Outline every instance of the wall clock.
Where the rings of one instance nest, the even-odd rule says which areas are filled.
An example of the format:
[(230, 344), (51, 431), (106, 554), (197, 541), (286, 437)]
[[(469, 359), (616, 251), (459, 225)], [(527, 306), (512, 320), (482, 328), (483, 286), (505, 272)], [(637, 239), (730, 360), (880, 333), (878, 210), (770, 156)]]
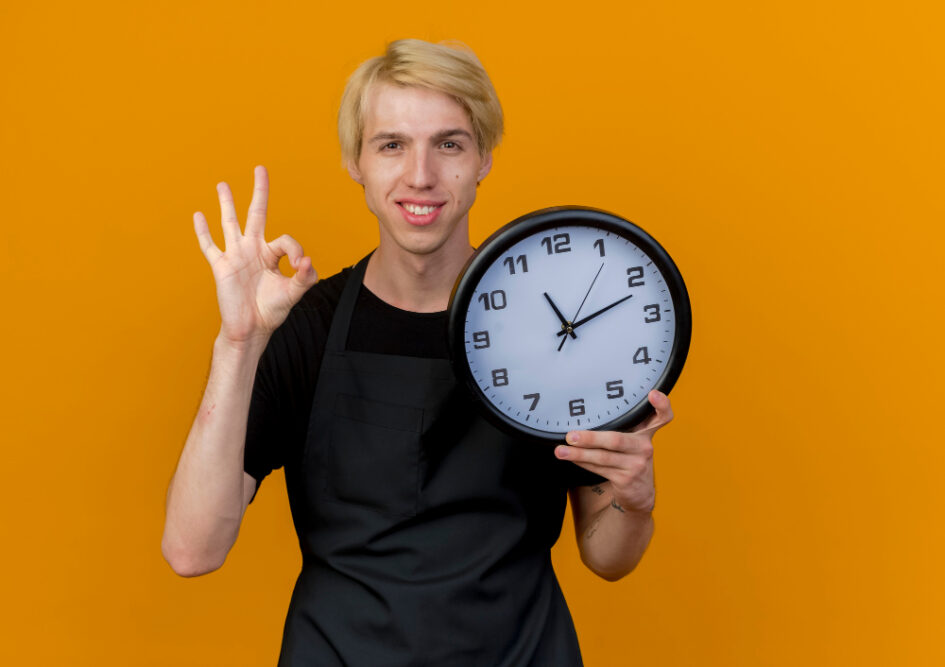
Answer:
[(560, 442), (568, 431), (578, 429), (627, 430), (653, 412), (646, 395), (654, 388), (669, 394), (686, 361), (691, 335), (691, 308), (683, 278), (667, 252), (643, 229), (611, 213), (587, 207), (568, 206), (544, 209), (522, 216), (498, 230), (475, 251), (454, 285), (448, 310), (448, 331), (451, 360), (457, 377), (469, 387), (487, 417), (503, 429), (531, 439)]

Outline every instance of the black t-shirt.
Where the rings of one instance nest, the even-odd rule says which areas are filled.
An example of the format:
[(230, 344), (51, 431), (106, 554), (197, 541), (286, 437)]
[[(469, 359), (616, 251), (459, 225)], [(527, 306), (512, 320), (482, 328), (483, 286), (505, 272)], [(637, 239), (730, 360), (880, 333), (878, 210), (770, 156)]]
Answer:
[[(318, 374), (331, 321), (350, 271), (345, 269), (339, 273), (320, 281), (307, 292), (292, 310), (284, 323), (274, 332), (257, 368), (248, 420), (243, 469), (257, 480), (257, 489), (264, 478), (274, 469), (298, 464), (302, 456)], [(428, 358), (448, 358), (446, 312), (418, 313), (401, 310), (386, 303), (362, 286), (352, 318), (347, 345), (347, 350)], [(600, 483), (604, 479), (572, 464), (567, 464), (566, 487)]]

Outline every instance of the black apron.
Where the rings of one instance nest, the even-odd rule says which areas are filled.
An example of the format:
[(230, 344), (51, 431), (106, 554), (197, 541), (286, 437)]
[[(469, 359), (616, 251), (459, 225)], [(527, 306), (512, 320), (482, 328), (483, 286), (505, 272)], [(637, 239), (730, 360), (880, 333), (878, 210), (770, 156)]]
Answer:
[(551, 448), (515, 442), (479, 417), (467, 393), (457, 386), (448, 360), (346, 351), (346, 339), (367, 263), (367, 257), (351, 271), (332, 320), (317, 383), (301, 467), (285, 471), (299, 491), (289, 498), (304, 561), (289, 607), (279, 664), (284, 667), (315, 666), (389, 667), (414, 665), (457, 666), (570, 666), (582, 664), (576, 634), (550, 561), (550, 548), (559, 535), (567, 494)]

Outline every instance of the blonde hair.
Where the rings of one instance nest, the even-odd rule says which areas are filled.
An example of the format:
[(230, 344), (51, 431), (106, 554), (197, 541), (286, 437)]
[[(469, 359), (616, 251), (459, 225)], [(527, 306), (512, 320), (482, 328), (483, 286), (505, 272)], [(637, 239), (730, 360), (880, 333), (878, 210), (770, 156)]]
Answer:
[(466, 111), (470, 119), (481, 155), (486, 155), (498, 145), (503, 133), (503, 113), (498, 98), (488, 75), (473, 52), (463, 45), (456, 43), (435, 44), (415, 39), (407, 39), (390, 42), (384, 55), (370, 59), (361, 64), (349, 78), (342, 98), (338, 116), (338, 129), (343, 161), (357, 163), (361, 152), (367, 94), (375, 84), (381, 83), (428, 88), (452, 96)]

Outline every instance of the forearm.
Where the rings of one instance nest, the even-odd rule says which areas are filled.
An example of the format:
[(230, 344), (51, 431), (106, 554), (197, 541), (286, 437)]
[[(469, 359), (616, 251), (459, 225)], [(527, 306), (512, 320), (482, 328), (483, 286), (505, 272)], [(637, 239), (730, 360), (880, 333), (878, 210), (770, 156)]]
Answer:
[(655, 412), (630, 432), (602, 431), (572, 431), (566, 435), (566, 444), (555, 447), (555, 454), (607, 479), (595, 487), (573, 487), (570, 494), (579, 548), (584, 563), (599, 576), (609, 580), (616, 580), (633, 570), (640, 560), (650, 541), (654, 527), (651, 513), (655, 503), (655, 491), (653, 467), (653, 434), (672, 420), (673, 415), (668, 396), (653, 389), (647, 396)]
[(581, 557), (586, 566), (604, 579), (615, 581), (632, 571), (640, 561), (648, 545), (654, 530), (654, 521), (650, 512), (632, 510), (621, 507), (612, 497), (610, 503), (588, 518), (585, 528), (580, 535), (578, 540)]
[(218, 338), (215, 343), (208, 382), (200, 407), (189, 434), (168, 490), (162, 550), (166, 559), (180, 575), (200, 574), (218, 568), (236, 539), (243, 512), (243, 461), (247, 420), (255, 372), (265, 341), (238, 346), (227, 343)]

